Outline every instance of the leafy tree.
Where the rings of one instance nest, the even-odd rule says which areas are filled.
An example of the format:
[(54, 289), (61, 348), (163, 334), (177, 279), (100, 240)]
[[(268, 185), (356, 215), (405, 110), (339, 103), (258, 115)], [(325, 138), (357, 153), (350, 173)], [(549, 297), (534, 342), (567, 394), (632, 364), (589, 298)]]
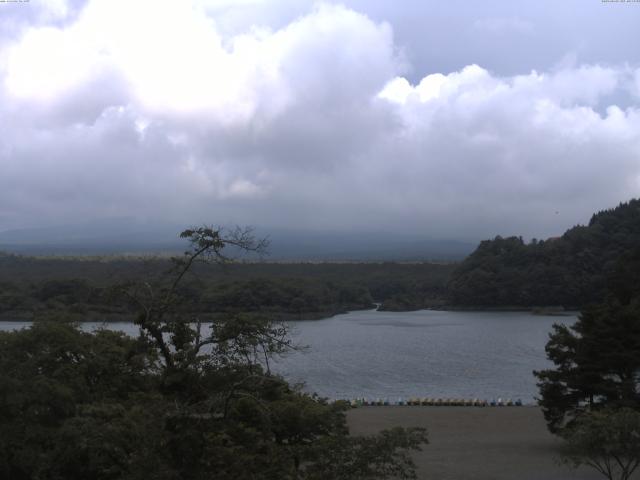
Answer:
[(555, 364), (556, 368), (533, 373), (538, 377), (541, 396), (540, 402), (551, 432), (560, 432), (583, 414), (604, 407), (621, 407), (640, 408), (639, 382), (640, 362), (640, 284), (635, 266), (640, 258), (640, 248), (621, 258), (609, 282), (610, 294), (605, 302), (584, 309), (577, 323), (570, 327), (556, 324), (546, 348), (548, 358)]
[(204, 226), (181, 233), (191, 244), (184, 256), (174, 260), (171, 272), (150, 282), (124, 284), (118, 291), (137, 313), (135, 322), (141, 329), (137, 339), (104, 330), (88, 333), (69, 323), (38, 322), (28, 330), (0, 333), (0, 475), (10, 479), (154, 479), (163, 480), (219, 478), (240, 479), (306, 479), (335, 478), (354, 479), (415, 478), (415, 468), (408, 453), (427, 441), (425, 429), (395, 429), (370, 437), (348, 437), (344, 412), (347, 407), (303, 394), (269, 371), (269, 358), (291, 348), (284, 326), (261, 317), (237, 314), (206, 324), (182, 308), (191, 296), (180, 287), (198, 261), (228, 262), (227, 248), (260, 252), (265, 246), (246, 230), (226, 232)]
[(621, 409), (619, 410), (605, 410), (597, 412), (592, 412), (580, 418), (564, 435), (567, 442), (562, 454), (562, 458), (564, 462), (574, 467), (585, 465), (595, 469), (609, 480), (628, 480), (640, 464), (640, 413), (631, 409)]
[(640, 407), (640, 398), (637, 392), (640, 363), (640, 309), (638, 304), (622, 305), (612, 302), (585, 309), (575, 326), (555, 325), (546, 349), (549, 358), (557, 368), (537, 372), (541, 396), (540, 403), (551, 431), (557, 432), (585, 412), (605, 406), (619, 406)]
[[(153, 352), (137, 340), (128, 338), (121, 334), (104, 330), (91, 334), (80, 332), (74, 325), (55, 322), (42, 322), (20, 332), (3, 332), (0, 337), (0, 469), (8, 479), (52, 478), (81, 478), (80, 469), (90, 468), (83, 461), (83, 450), (104, 433), (100, 428), (108, 418), (127, 413), (135, 424), (143, 420), (127, 407), (130, 399), (137, 396), (141, 399), (149, 395), (152, 379), (146, 372), (153, 359)], [(67, 440), (79, 431), (73, 425), (94, 433), (92, 438), (84, 435), (71, 445)], [(101, 440), (95, 444), (95, 453), (101, 455), (108, 455), (110, 444)], [(109, 427), (115, 430), (121, 428), (129, 432), (129, 439), (137, 429), (128, 429), (114, 421)], [(95, 454), (91, 456), (98, 470), (102, 462)], [(111, 439), (121, 444), (126, 437), (118, 438), (112, 435)], [(79, 475), (63, 474), (67, 469), (75, 471)], [(142, 434), (136, 444), (144, 444)], [(99, 475), (93, 478), (117, 478)], [(117, 465), (113, 464), (109, 468), (116, 470)], [(99, 451), (98, 447), (107, 449)]]

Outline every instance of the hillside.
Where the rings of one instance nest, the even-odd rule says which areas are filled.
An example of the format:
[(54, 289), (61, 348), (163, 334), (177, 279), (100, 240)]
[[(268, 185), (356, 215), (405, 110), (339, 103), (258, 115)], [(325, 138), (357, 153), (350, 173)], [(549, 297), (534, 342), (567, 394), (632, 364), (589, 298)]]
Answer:
[(600, 300), (604, 295), (608, 283), (624, 258), (631, 255), (640, 244), (640, 200), (635, 199), (608, 210), (604, 210), (594, 214), (587, 226), (576, 226), (566, 231), (562, 237), (525, 243), (521, 237), (497, 238), (481, 242), (477, 249), (455, 269), (448, 284), (451, 304), (458, 306), (497, 307), (514, 306), (526, 307), (559, 305), (572, 309)]

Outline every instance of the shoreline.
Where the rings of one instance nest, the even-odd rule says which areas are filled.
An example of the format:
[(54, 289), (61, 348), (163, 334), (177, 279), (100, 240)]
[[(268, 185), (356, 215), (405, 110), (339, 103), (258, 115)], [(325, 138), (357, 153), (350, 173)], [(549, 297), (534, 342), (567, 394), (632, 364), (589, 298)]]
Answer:
[[(391, 309), (385, 309), (383, 303), (374, 303), (365, 307), (359, 308), (339, 307), (329, 310), (303, 313), (301, 317), (296, 314), (288, 312), (274, 313), (282, 317), (275, 321), (288, 322), (299, 322), (326, 320), (341, 315), (357, 312), (408, 313), (424, 311), (486, 313), (511, 313), (516, 312), (529, 313), (533, 316), (569, 317), (580, 315), (580, 309), (566, 309), (556, 306), (538, 306), (534, 307), (514, 306), (493, 307), (473, 306), (460, 306), (450, 305), (397, 310)], [(112, 323), (133, 322), (134, 314), (125, 314), (121, 312), (99, 312), (88, 309), (86, 313), (65, 312), (71, 317), (71, 321), (82, 323)], [(33, 312), (19, 311), (0, 313), (0, 322), (32, 322), (40, 319), (33, 319)], [(239, 312), (221, 312), (205, 314), (200, 311), (200, 315), (218, 316), (231, 315)], [(274, 315), (273, 311), (261, 312), (248, 312), (257, 315)], [(76, 317), (88, 317), (88, 320), (80, 320)]]
[[(528, 307), (505, 307), (501, 308), (475, 307), (458, 307), (454, 306), (427, 308), (422, 308), (407, 310), (385, 310), (378, 307), (371, 308), (343, 309), (334, 311), (322, 312), (309, 312), (306, 317), (298, 318), (290, 318), (295, 315), (289, 313), (283, 314), (284, 318), (275, 320), (285, 322), (311, 322), (330, 319), (340, 315), (356, 312), (407, 313), (425, 311), (482, 313), (494, 313), (527, 312), (534, 316), (569, 317), (579, 315), (580, 310), (569, 310), (559, 311)], [(102, 317), (91, 311), (84, 315), (73, 312), (68, 314), (73, 317), (93, 317), (86, 320), (70, 319), (70, 321), (81, 323), (133, 323), (132, 315), (127, 315), (115, 313), (111, 314), (106, 314)], [(34, 322), (49, 319), (38, 319), (30, 318), (22, 312), (13, 316), (4, 313), (0, 314), (0, 322)], [(251, 312), (259, 315), (265, 312)], [(212, 320), (204, 320), (203, 323), (208, 323)], [(224, 315), (228, 313), (215, 314), (215, 315)], [(50, 321), (59, 321), (54, 318)]]
[(401, 313), (421, 311), (439, 311), (462, 312), (493, 312), (497, 313), (504, 312), (527, 312), (537, 316), (574, 316), (580, 313), (580, 308), (559, 309), (551, 306), (547, 307), (536, 306), (532, 307), (522, 306), (496, 306), (492, 307), (480, 306), (465, 306), (447, 305), (445, 306), (423, 307), (412, 309), (395, 310), (391, 309), (378, 308), (377, 311), (393, 313)]

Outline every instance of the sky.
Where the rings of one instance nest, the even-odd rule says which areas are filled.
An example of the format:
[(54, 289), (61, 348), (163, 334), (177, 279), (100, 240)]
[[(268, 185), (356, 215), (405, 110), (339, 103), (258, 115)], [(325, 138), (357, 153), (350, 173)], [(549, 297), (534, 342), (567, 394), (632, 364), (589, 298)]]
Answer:
[(558, 235), (571, 226), (588, 222), (591, 214), (640, 195), (640, 2), (591, 0), (417, 1), (347, 0), (343, 2), (295, 0), (34, 0), (0, 3), (0, 231), (127, 217), (146, 222), (233, 224), (312, 231), (359, 232), (402, 232), (438, 238), (483, 239), (500, 234), (542, 238)]

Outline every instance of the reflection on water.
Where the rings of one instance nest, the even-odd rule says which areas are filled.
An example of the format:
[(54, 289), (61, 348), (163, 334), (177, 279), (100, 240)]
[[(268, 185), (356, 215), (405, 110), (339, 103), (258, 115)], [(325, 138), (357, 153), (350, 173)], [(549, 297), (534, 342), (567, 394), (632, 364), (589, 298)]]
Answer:
[[(537, 391), (532, 371), (549, 367), (544, 348), (553, 323), (574, 323), (576, 317), (542, 317), (523, 312), (452, 312), (446, 311), (391, 312), (361, 311), (340, 315), (326, 320), (289, 322), (295, 344), (307, 347), (277, 360), (273, 368), (294, 383), (304, 382), (307, 391), (332, 398), (379, 397), (394, 400), (414, 396), (480, 398), (520, 398), (526, 402), (533, 402)], [(107, 327), (133, 334), (137, 334), (137, 328), (129, 323), (112, 323)], [(0, 329), (7, 330), (25, 327), (23, 322), (0, 322)], [(95, 329), (103, 324), (85, 323), (84, 328)]]

